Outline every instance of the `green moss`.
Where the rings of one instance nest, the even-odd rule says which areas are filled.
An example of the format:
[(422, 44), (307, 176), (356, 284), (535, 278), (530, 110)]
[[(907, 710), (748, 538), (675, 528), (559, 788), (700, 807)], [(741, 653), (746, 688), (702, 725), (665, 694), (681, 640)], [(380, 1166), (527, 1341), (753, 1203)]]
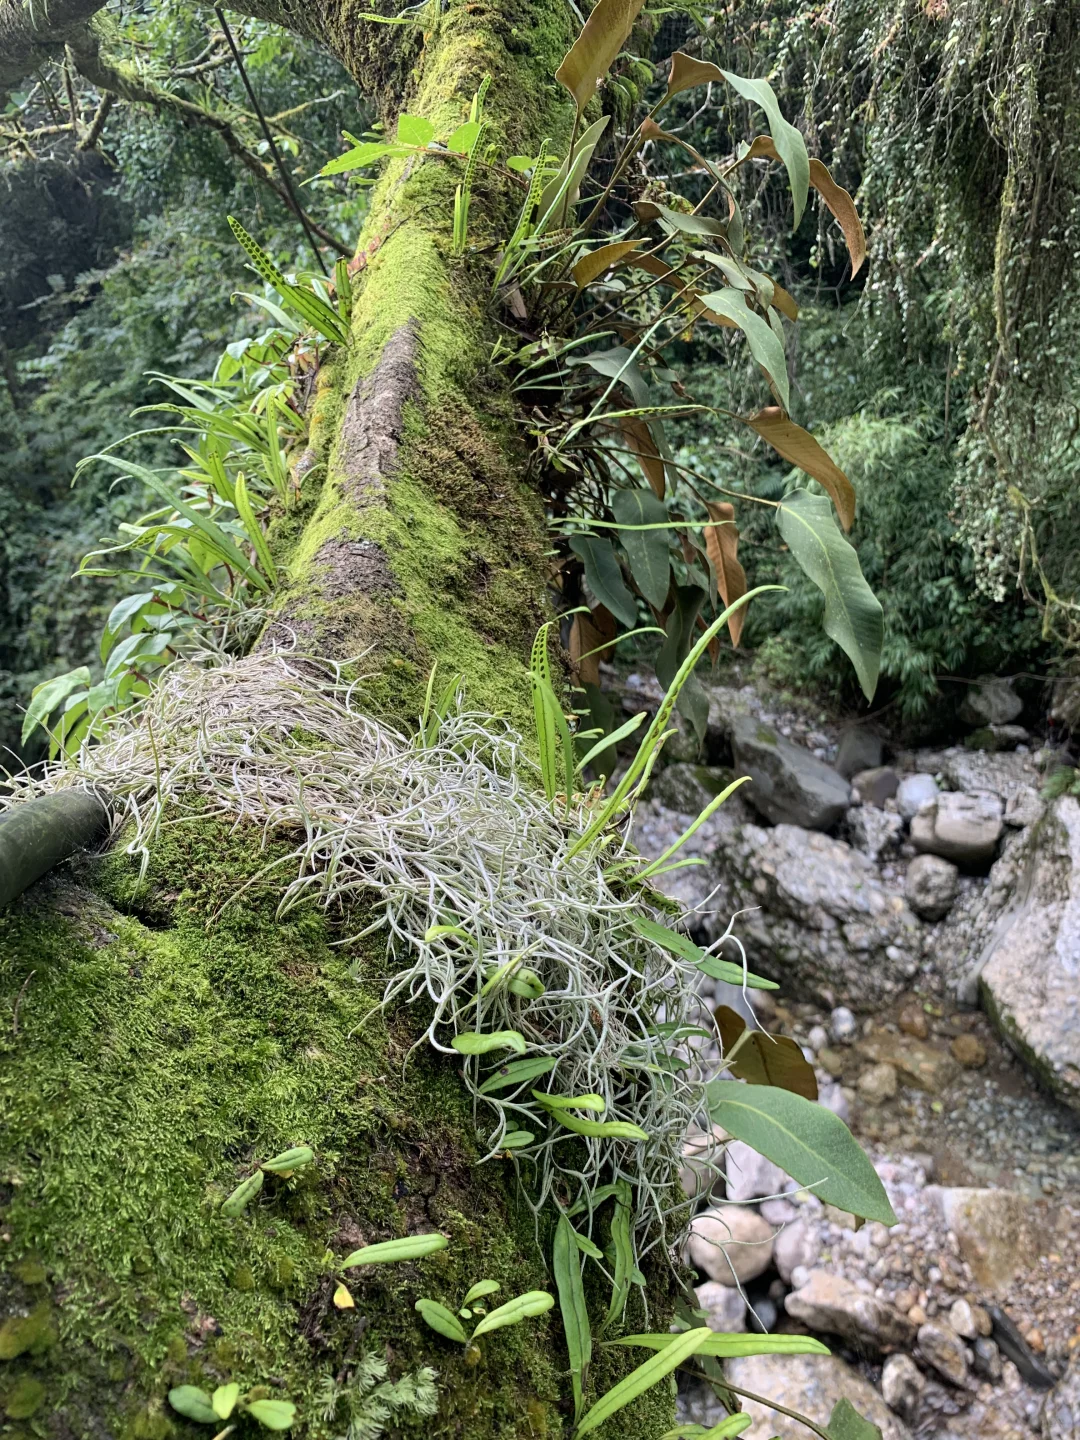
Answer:
[(45, 1399), (46, 1391), (41, 1381), (29, 1376), (25, 1376), (18, 1380), (8, 1393), (5, 1404), (5, 1413), (8, 1418), (14, 1420), (30, 1418), (39, 1410)]
[(26, 1354), (41, 1355), (55, 1343), (56, 1335), (51, 1303), (42, 1300), (28, 1314), (9, 1316), (0, 1327), (0, 1360), (10, 1360)]

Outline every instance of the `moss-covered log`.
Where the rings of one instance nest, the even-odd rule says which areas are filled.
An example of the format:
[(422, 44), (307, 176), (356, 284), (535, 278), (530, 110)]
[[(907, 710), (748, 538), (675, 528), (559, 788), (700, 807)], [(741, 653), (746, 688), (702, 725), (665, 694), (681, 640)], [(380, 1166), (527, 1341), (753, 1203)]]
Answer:
[[(344, 1434), (347, 1417), (319, 1399), (366, 1352), (386, 1359), (392, 1378), (428, 1363), (438, 1371), (439, 1414), (430, 1420), (401, 1409), (387, 1427), (391, 1436), (431, 1433), (470, 1440), (570, 1434), (569, 1364), (556, 1314), (493, 1334), (469, 1353), (425, 1329), (413, 1306), (425, 1294), (456, 1307), (471, 1282), (492, 1277), (508, 1295), (549, 1285), (550, 1236), (523, 1202), (509, 1161), (478, 1167), (473, 1121), (455, 1066), (422, 1050), (405, 1061), (418, 1029), (411, 1014), (373, 1012), (386, 959), (377, 937), (341, 948), (333, 922), (313, 906), (276, 919), (276, 894), (261, 880), (220, 910), (267, 863), (259, 834), (209, 819), (162, 830), (145, 879), (123, 854), (56, 871), (0, 913), (0, 1207), (0, 1405), (9, 1434), (150, 1439), (214, 1432), (182, 1419), (166, 1403), (170, 1386), (241, 1383), (298, 1405), (297, 1435)], [(376, 190), (360, 249), (352, 344), (323, 366), (312, 430), (323, 488), (274, 538), (290, 576), (272, 632), (341, 658), (364, 652), (371, 706), (405, 724), (417, 711), (431, 664), (461, 672), (475, 704), (524, 716), (527, 646), (544, 609), (542, 507), (526, 486), (506, 382), (489, 362), (494, 336), (487, 309), (492, 246), (521, 201), (506, 181), (474, 193), (471, 236), (480, 253), (450, 255), (454, 172), (448, 162), (395, 162)], [(572, 36), (566, 0), (454, 0), (425, 33), (352, 20), (350, 5), (316, 7), (319, 30), (370, 91), (444, 125), (461, 120), (482, 77), (492, 75), (486, 113), (500, 144), (533, 154), (545, 134), (565, 142), (571, 114), (550, 76)], [(349, 1272), (355, 1309), (337, 1309), (327, 1251), (340, 1257), (360, 1244), (437, 1227), (451, 1238), (448, 1250), (413, 1264)], [(222, 1217), (219, 1203), (260, 1160), (300, 1143), (314, 1147), (315, 1163), (285, 1181), (272, 1177), (239, 1219)], [(604, 1436), (652, 1440), (670, 1424), (671, 1400), (664, 1386), (608, 1424)], [(633, 1360), (601, 1351), (591, 1381), (595, 1393)]]

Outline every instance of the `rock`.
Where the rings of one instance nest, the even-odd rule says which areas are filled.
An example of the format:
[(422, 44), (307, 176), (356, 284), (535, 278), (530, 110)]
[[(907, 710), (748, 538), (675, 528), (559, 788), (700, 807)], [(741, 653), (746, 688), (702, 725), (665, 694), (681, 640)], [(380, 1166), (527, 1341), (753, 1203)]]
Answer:
[(711, 1193), (715, 1190), (723, 1191), (724, 1175), (724, 1150), (728, 1140), (727, 1132), (718, 1126), (713, 1126), (710, 1134), (697, 1130), (691, 1131), (684, 1142), (680, 1170), (680, 1179), (684, 1193), (690, 1200), (703, 1193)]
[(869, 1066), (859, 1077), (856, 1087), (861, 1098), (869, 1104), (881, 1104), (895, 1096), (898, 1088), (898, 1075), (893, 1065), (886, 1062), (882, 1062)]
[(898, 1027), (903, 1033), (918, 1039), (926, 1039), (929, 1034), (929, 1025), (926, 1014), (921, 1005), (914, 1002), (903, 1007), (899, 1014), (897, 1021)]
[(928, 1321), (919, 1328), (917, 1337), (920, 1355), (947, 1380), (959, 1387), (964, 1386), (967, 1376), (967, 1358), (963, 1341), (947, 1324), (936, 1321)]
[(833, 1009), (830, 1015), (830, 1031), (834, 1041), (846, 1044), (851, 1042), (857, 1034), (858, 1024), (855, 1016), (849, 1008), (841, 1006)]
[(743, 1142), (734, 1140), (728, 1147), (726, 1158), (726, 1189), (727, 1199), (740, 1204), (767, 1197), (782, 1195), (789, 1182), (785, 1172)]
[(919, 969), (922, 941), (920, 924), (901, 897), (888, 892), (866, 858), (846, 843), (784, 823), (771, 829), (743, 824), (714, 854), (712, 882), (721, 881), (725, 900), (722, 915), (745, 908), (737, 927), (751, 970), (783, 982), (785, 996), (814, 998), (835, 1005), (840, 997), (858, 1009), (875, 1009), (907, 988)]
[(950, 1308), (948, 1319), (950, 1327), (962, 1338), (973, 1340), (978, 1337), (981, 1333), (976, 1323), (972, 1305), (965, 1299), (961, 1299), (955, 1301)]
[(1017, 1192), (986, 1188), (928, 1186), (923, 1193), (927, 1202), (937, 1206), (948, 1229), (955, 1234), (962, 1259), (970, 1266), (976, 1285), (991, 1292), (1007, 1287), (1018, 1272), (1034, 1264), (1043, 1247), (1031, 1202)]
[(770, 1198), (762, 1202), (759, 1207), (760, 1213), (770, 1225), (778, 1227), (785, 1225), (799, 1218), (800, 1214), (799, 1207), (787, 1198)]
[(818, 1024), (812, 1027), (807, 1037), (807, 1042), (811, 1049), (815, 1052), (827, 1047), (829, 1043), (829, 1034), (823, 1025)]
[(699, 1214), (692, 1222), (686, 1248), (688, 1262), (706, 1273), (711, 1280), (732, 1287), (755, 1278), (770, 1267), (773, 1250), (773, 1231), (766, 1221), (752, 1209), (736, 1205), (724, 1205)]
[(926, 1382), (922, 1374), (909, 1356), (902, 1354), (893, 1354), (886, 1359), (881, 1376), (881, 1391), (886, 1404), (906, 1421), (912, 1424), (916, 1417), (921, 1397), (926, 1387)]
[(826, 830), (839, 821), (850, 804), (850, 787), (845, 779), (801, 747), (785, 739), (760, 721), (748, 716), (735, 718), (731, 733), (736, 772), (752, 777), (745, 794), (752, 806), (774, 824), (787, 823), (813, 830)]
[(876, 1063), (888, 1063), (895, 1068), (903, 1082), (936, 1096), (949, 1088), (958, 1075), (958, 1066), (949, 1054), (908, 1036), (896, 1035), (888, 1031), (880, 1030), (858, 1043), (857, 1050), (863, 1057)]
[(936, 922), (944, 918), (951, 908), (957, 895), (959, 872), (954, 864), (934, 854), (919, 854), (909, 863), (905, 884), (905, 894), (910, 907), (924, 920)]
[(1062, 796), (1053, 803), (1042, 823), (1030, 831), (1012, 905), (1001, 918), (989, 941), (980, 977), (982, 1003), (1005, 1040), (1059, 1099), (1080, 1110), (1080, 804), (1074, 796)]
[(649, 797), (671, 810), (695, 817), (735, 778), (730, 770), (686, 763), (668, 764), (654, 776), (649, 787)]
[(711, 1330), (721, 1333), (744, 1333), (746, 1328), (747, 1303), (740, 1290), (730, 1285), (709, 1281), (695, 1288), (699, 1308), (706, 1312), (708, 1325)]
[(889, 1303), (859, 1289), (849, 1281), (822, 1269), (813, 1269), (804, 1284), (786, 1297), (785, 1304), (788, 1313), (814, 1331), (837, 1335), (855, 1344), (880, 1350), (909, 1347), (915, 1338), (916, 1327)]
[(993, 1382), (1000, 1380), (1002, 1375), (1002, 1363), (999, 1349), (993, 1340), (981, 1336), (973, 1343), (973, 1367), (976, 1373)]
[(862, 804), (877, 807), (884, 807), (885, 801), (896, 796), (899, 785), (899, 777), (893, 767), (877, 766), (879, 767), (862, 770), (853, 775), (852, 780), (853, 789), (857, 790)]
[(875, 861), (886, 851), (898, 848), (902, 838), (904, 822), (899, 814), (876, 807), (872, 804), (864, 804), (849, 810), (847, 818), (847, 832), (853, 847)]
[[(805, 1414), (818, 1426), (825, 1428), (837, 1402), (846, 1397), (857, 1411), (880, 1429), (883, 1440), (911, 1440), (911, 1433), (899, 1418), (890, 1411), (874, 1387), (839, 1357), (815, 1355), (762, 1355), (725, 1361), (725, 1372), (731, 1383), (754, 1393), (772, 1398), (779, 1404)], [(742, 1404), (754, 1423), (742, 1433), (741, 1440), (767, 1440), (776, 1435), (791, 1436), (805, 1432), (780, 1413), (755, 1401), (744, 1400)]]
[(925, 773), (919, 773), (905, 777), (900, 781), (896, 795), (897, 809), (905, 820), (910, 820), (916, 815), (923, 804), (937, 798), (939, 791), (937, 782), (933, 775)]
[(850, 780), (858, 772), (863, 772), (881, 767), (884, 752), (881, 738), (862, 726), (851, 726), (841, 733), (834, 769), (843, 777)]
[(1016, 694), (1008, 680), (1000, 677), (981, 676), (975, 684), (969, 686), (958, 713), (962, 722), (973, 727), (1008, 724), (1016, 719), (1023, 709), (1023, 702)]
[(1033, 825), (1042, 817), (1045, 807), (1042, 797), (1034, 787), (1029, 785), (1021, 785), (1005, 799), (1005, 821), (1008, 826), (1019, 829)]
[(987, 1063), (987, 1053), (984, 1045), (976, 1036), (969, 1034), (963, 1034), (955, 1037), (951, 1042), (950, 1049), (952, 1054), (959, 1064), (966, 1068), (979, 1068)]
[(774, 1262), (781, 1278), (790, 1285), (795, 1270), (801, 1266), (811, 1270), (821, 1254), (822, 1242), (819, 1226), (808, 1219), (800, 1218), (785, 1226), (774, 1238)]
[(1041, 1417), (1041, 1434), (1044, 1440), (1080, 1440), (1080, 1351), (1069, 1364), (1065, 1374), (1045, 1400)]
[(964, 738), (964, 745), (967, 749), (994, 752), (1015, 750), (1018, 745), (1026, 744), (1030, 738), (1029, 733), (1024, 727), (1017, 725), (1004, 724), (981, 727)]
[(845, 1052), (830, 1047), (825, 1047), (816, 1054), (817, 1064), (831, 1076), (838, 1078), (843, 1075), (846, 1062)]
[(986, 867), (993, 858), (1003, 829), (1003, 804), (998, 796), (985, 793), (972, 795), (945, 791), (936, 801), (921, 808), (911, 823), (911, 841), (917, 850), (937, 855), (962, 867), (974, 869)]

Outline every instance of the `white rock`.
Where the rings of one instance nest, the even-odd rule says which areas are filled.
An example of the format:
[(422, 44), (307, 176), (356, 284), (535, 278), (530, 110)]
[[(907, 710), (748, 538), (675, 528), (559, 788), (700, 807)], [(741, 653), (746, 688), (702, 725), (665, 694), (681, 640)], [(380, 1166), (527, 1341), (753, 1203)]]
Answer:
[(918, 1344), (920, 1355), (946, 1379), (961, 1388), (966, 1380), (968, 1364), (967, 1352), (962, 1340), (947, 1323), (930, 1320), (918, 1329)]
[(761, 1216), (749, 1208), (736, 1205), (717, 1206), (697, 1216), (692, 1222), (685, 1252), (688, 1262), (706, 1274), (710, 1279), (728, 1286), (735, 1286), (755, 1278), (770, 1267), (773, 1253), (773, 1230)]
[(971, 1305), (966, 1299), (961, 1298), (955, 1301), (949, 1311), (949, 1323), (952, 1329), (960, 1336), (966, 1339), (974, 1340), (980, 1334)]
[(743, 1333), (746, 1329), (747, 1301), (737, 1288), (714, 1281), (709, 1281), (695, 1288), (699, 1308), (706, 1312), (709, 1327), (712, 1331), (722, 1333)]
[(723, 1192), (724, 1147), (727, 1142), (727, 1132), (718, 1126), (713, 1126), (710, 1134), (697, 1130), (689, 1132), (683, 1146), (680, 1179), (684, 1193), (691, 1199), (703, 1193)]
[[(817, 1355), (763, 1355), (726, 1361), (725, 1371), (730, 1382), (754, 1393), (769, 1397), (788, 1408), (804, 1413), (819, 1426), (826, 1426), (836, 1402), (846, 1397), (857, 1411), (880, 1429), (883, 1440), (911, 1440), (911, 1433), (899, 1418), (891, 1412), (872, 1385), (838, 1357)], [(747, 1400), (742, 1404), (754, 1423), (742, 1433), (741, 1440), (769, 1440), (779, 1434), (790, 1440), (808, 1433), (772, 1408)]]
[(728, 1147), (726, 1157), (726, 1194), (730, 1201), (741, 1203), (783, 1194), (788, 1183), (788, 1178), (782, 1170), (742, 1141), (732, 1141)]
[(790, 1284), (797, 1267), (814, 1267), (820, 1255), (822, 1244), (819, 1226), (808, 1219), (797, 1219), (780, 1230), (774, 1241), (774, 1263), (782, 1279)]
[(904, 1354), (893, 1354), (886, 1359), (881, 1376), (881, 1391), (886, 1404), (906, 1421), (914, 1421), (921, 1397), (926, 1387), (925, 1379), (910, 1357)]
[(858, 1023), (852, 1011), (846, 1007), (838, 1007), (832, 1010), (830, 1017), (830, 1031), (833, 1039), (839, 1043), (849, 1043), (854, 1040), (858, 1029)]
[(840, 1336), (855, 1343), (867, 1344), (879, 1349), (904, 1348), (915, 1339), (916, 1326), (890, 1304), (863, 1291), (846, 1279), (822, 1269), (813, 1269), (801, 1286), (786, 1297), (785, 1307), (790, 1315), (806, 1324), (811, 1330)]
[(935, 799), (938, 794), (938, 785), (933, 775), (921, 773), (904, 777), (901, 781), (896, 794), (897, 809), (905, 820), (911, 820), (917, 813), (924, 802)]

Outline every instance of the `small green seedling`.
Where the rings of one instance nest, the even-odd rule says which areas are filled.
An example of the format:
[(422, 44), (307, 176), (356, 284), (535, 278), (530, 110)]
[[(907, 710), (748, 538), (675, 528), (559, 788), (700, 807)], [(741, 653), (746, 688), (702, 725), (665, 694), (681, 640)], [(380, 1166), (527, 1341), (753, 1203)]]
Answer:
[[(414, 1307), (428, 1326), (444, 1337), (469, 1348), (480, 1336), (544, 1313), (554, 1306), (554, 1298), (545, 1291), (531, 1291), (518, 1296), (486, 1314), (478, 1301), (499, 1291), (499, 1283), (485, 1279), (477, 1282), (467, 1292), (456, 1315), (441, 1303), (428, 1298), (419, 1298)], [(469, 1336), (461, 1323), (461, 1319), (472, 1320), (477, 1314), (481, 1317)]]
[[(290, 1429), (295, 1422), (297, 1409), (291, 1401), (263, 1398), (264, 1387), (254, 1387), (241, 1397), (239, 1384), (234, 1382), (217, 1387), (212, 1395), (198, 1387), (187, 1385), (173, 1388), (169, 1392), (169, 1403), (176, 1412), (197, 1423), (219, 1426), (228, 1421), (237, 1410), (248, 1415), (269, 1430), (282, 1431)], [(218, 1432), (217, 1440), (235, 1430), (235, 1423)]]
[(282, 1179), (288, 1179), (298, 1170), (312, 1163), (314, 1158), (312, 1148), (305, 1146), (291, 1148), (259, 1164), (254, 1173), (243, 1180), (221, 1205), (221, 1214), (227, 1218), (236, 1218), (243, 1213), (247, 1206), (262, 1190), (266, 1172), (277, 1176)]
[[(366, 1246), (354, 1251), (341, 1262), (339, 1268), (346, 1269), (362, 1265), (400, 1262), (422, 1258), (447, 1248), (449, 1242), (446, 1236), (438, 1232), (430, 1232)], [(342, 1282), (337, 1285), (333, 1298), (334, 1305), (340, 1309), (354, 1308), (354, 1301), (346, 1285)]]

